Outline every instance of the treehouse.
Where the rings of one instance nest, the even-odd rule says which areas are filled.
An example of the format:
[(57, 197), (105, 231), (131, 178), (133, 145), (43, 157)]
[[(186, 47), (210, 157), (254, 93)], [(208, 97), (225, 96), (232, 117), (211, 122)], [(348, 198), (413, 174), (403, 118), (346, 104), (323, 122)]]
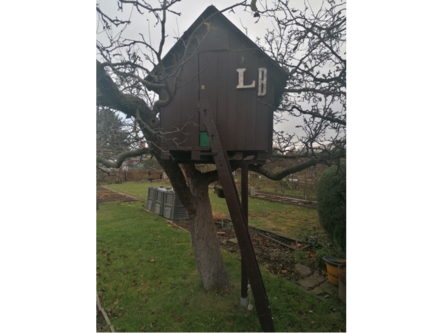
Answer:
[[(201, 118), (198, 107), (200, 101), (207, 100), (212, 118), (216, 126), (222, 147), (227, 153), (229, 159), (258, 164), (264, 163), (271, 154), (273, 126), (273, 110), (277, 107), (282, 96), (288, 75), (285, 71), (213, 6), (209, 6), (197, 19), (166, 55), (163, 59), (164, 71), (178, 78), (176, 93), (172, 103), (160, 109), (160, 127), (165, 139), (162, 148), (170, 153), (161, 155), (163, 159), (173, 158), (180, 162), (212, 163), (213, 159), (206, 128)], [(168, 95), (165, 89), (154, 90), (163, 101)], [(171, 76), (167, 80), (168, 87), (173, 91), (175, 77)], [(145, 79), (156, 82), (151, 76)], [(153, 72), (160, 73), (158, 66)], [(184, 42), (191, 41), (186, 48)], [(176, 70), (182, 65), (181, 71)]]

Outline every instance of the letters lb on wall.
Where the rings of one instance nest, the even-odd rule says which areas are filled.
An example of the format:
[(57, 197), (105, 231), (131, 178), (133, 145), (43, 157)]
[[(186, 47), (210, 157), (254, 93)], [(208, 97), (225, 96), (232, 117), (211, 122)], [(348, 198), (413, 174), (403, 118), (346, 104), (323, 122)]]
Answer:
[[(258, 69), (258, 96), (264, 96), (266, 95), (267, 83), (267, 68), (262, 67)], [(245, 85), (244, 80), (244, 73), (246, 70), (246, 68), (239, 68), (241, 69), (236, 69), (238, 73), (238, 84), (236, 88), (238, 89), (242, 89), (255, 88), (256, 86), (256, 82), (254, 79), (251, 84), (247, 85)]]

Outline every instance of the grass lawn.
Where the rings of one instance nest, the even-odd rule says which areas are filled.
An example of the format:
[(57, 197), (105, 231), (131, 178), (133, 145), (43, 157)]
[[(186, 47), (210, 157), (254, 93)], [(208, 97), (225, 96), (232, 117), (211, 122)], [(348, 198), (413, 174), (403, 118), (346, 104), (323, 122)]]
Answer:
[[(283, 204), (257, 199), (249, 197), (249, 225), (272, 231), (294, 239), (294, 230), (296, 230), (296, 234), (299, 239), (302, 239), (304, 234), (311, 228), (315, 227), (323, 234), (323, 230), (320, 225), (317, 211), (314, 209)], [(151, 183), (127, 182), (126, 183), (105, 185), (110, 188), (140, 198), (142, 202), (139, 206), (146, 206), (147, 195), (148, 187), (161, 185), (166, 186), (172, 186), (159, 183)], [(229, 216), (228, 210), (225, 199), (219, 198), (214, 194), (212, 189), (209, 189), (210, 199), (213, 212), (222, 212)]]
[[(239, 306), (240, 292), (240, 263), (233, 254), (223, 251), (224, 259), (230, 279), (234, 287), (233, 292), (223, 295), (206, 292), (202, 286), (192, 250), (189, 233), (169, 227), (164, 219), (141, 209), (141, 202), (129, 202), (125, 203), (103, 203), (97, 213), (97, 289), (101, 302), (117, 331), (261, 331), (256, 311), (248, 311)], [(345, 331), (345, 307), (337, 297), (326, 299), (306, 292), (287, 280), (272, 275), (262, 270), (263, 279), (269, 299), (277, 331)], [(131, 186), (131, 192), (123, 189), (127, 184), (109, 186), (140, 198), (145, 194)]]

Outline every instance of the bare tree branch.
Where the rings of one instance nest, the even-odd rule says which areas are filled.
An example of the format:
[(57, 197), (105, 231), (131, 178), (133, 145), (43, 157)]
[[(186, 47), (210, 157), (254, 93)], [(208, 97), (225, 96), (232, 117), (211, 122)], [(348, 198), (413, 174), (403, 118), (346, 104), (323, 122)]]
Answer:
[(129, 151), (119, 154), (116, 160), (117, 161), (110, 161), (103, 158), (101, 156), (97, 156), (97, 162), (110, 168), (119, 168), (122, 164), (127, 158), (140, 156), (144, 154), (148, 154), (151, 150), (147, 148), (140, 148), (142, 149), (132, 150), (134, 151)]
[(328, 157), (325, 152), (324, 152), (317, 157), (319, 158), (314, 158), (308, 159), (301, 163), (295, 166), (290, 167), (285, 169), (280, 172), (275, 172), (270, 168), (267, 165), (261, 166), (252, 165), (248, 168), (252, 171), (259, 173), (272, 180), (280, 180), (286, 176), (293, 173), (299, 172), (308, 168), (314, 166), (323, 162), (327, 159), (331, 161), (335, 159), (345, 158), (346, 154), (345, 150), (342, 150), (338, 152), (332, 152)]

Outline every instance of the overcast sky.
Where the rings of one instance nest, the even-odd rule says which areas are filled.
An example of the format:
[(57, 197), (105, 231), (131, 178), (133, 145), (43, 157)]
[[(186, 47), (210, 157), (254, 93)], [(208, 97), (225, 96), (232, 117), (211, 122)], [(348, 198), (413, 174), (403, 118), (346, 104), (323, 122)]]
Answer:
[[(107, 15), (112, 18), (116, 17), (122, 20), (130, 20), (131, 24), (127, 25), (121, 37), (139, 40), (141, 39), (140, 34), (143, 34), (146, 41), (151, 41), (151, 45), (157, 49), (160, 41), (160, 25), (155, 26), (157, 21), (153, 15), (144, 10), (144, 15), (142, 15), (132, 6), (128, 4), (123, 6), (123, 12), (118, 11), (117, 3), (113, 1), (104, 1), (97, 0), (101, 10)], [(168, 12), (166, 24), (166, 34), (168, 37), (165, 42), (164, 49), (162, 56), (166, 55), (168, 51), (177, 41), (174, 37), (180, 37), (191, 25), (208, 6), (213, 5), (220, 11), (237, 3), (237, 1), (229, 0), (201, 1), (183, 0), (170, 8), (176, 12), (181, 12), (180, 16)], [(250, 8), (239, 7), (234, 9), (234, 13), (229, 11), (222, 13), (254, 42), (258, 38), (262, 39), (268, 29), (273, 30), (273, 22), (265, 17), (261, 17), (258, 23)], [(302, 123), (302, 118), (288, 117), (288, 121), (278, 124), (274, 126), (275, 130), (288, 132), (301, 135), (302, 131), (294, 127)], [(97, 35), (97, 39), (105, 45), (109, 45), (108, 38), (103, 31)], [(322, 0), (313, 0), (309, 2), (315, 12), (319, 7)], [(295, 1), (291, 5), (301, 9), (303, 5), (303, 1)], [(115, 37), (122, 29), (113, 27), (111, 32)], [(149, 64), (145, 62), (145, 67), (150, 68)], [(99, 32), (104, 30), (99, 26), (98, 27)], [(149, 3), (155, 4), (157, 2), (153, 1)]]

